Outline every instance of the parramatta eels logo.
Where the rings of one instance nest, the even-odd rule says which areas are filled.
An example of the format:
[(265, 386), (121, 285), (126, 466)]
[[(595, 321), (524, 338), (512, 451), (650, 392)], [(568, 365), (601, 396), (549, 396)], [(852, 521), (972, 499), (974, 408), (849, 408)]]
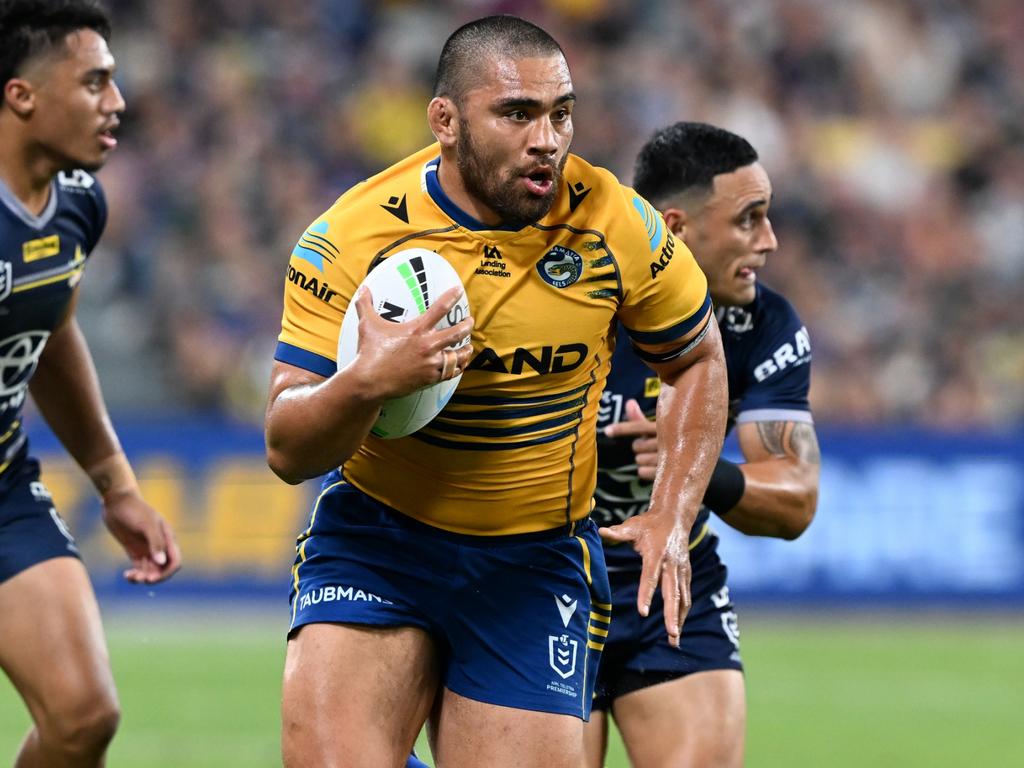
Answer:
[(583, 263), (582, 258), (574, 251), (561, 245), (556, 245), (538, 262), (537, 269), (541, 277), (549, 284), (560, 289), (564, 288), (577, 282), (582, 275)]
[(0, 343), (0, 398), (7, 398), (22, 394), (37, 364), (49, 334), (47, 331), (28, 331), (10, 337)]

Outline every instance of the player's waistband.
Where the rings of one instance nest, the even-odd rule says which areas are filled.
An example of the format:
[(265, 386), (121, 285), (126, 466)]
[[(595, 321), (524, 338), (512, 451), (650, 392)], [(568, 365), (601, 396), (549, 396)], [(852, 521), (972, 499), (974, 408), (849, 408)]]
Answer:
[[(552, 541), (579, 535), (583, 532), (595, 527), (595, 523), (588, 517), (566, 523), (557, 527), (538, 531), (510, 534), (468, 534), (450, 531), (415, 519), (387, 505), (348, 482), (340, 481), (325, 487), (318, 503), (324, 502), (329, 495), (334, 496), (334, 502), (344, 516), (357, 515), (363, 524), (375, 522), (421, 535), (462, 545), (478, 547), (500, 547), (540, 541)], [(369, 521), (368, 516), (376, 517)], [(341, 500), (344, 496), (350, 500)]]

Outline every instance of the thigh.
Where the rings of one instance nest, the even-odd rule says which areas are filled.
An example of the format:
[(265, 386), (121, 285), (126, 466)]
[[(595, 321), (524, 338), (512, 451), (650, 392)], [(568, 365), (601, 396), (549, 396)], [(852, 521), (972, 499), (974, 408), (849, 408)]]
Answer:
[(607, 749), (608, 727), (608, 717), (605, 711), (593, 710), (590, 719), (583, 727), (583, 740), (584, 758), (582, 764), (585, 768), (603, 768)]
[(0, 584), (0, 609), (4, 630), (0, 635), (0, 664), (24, 700), (36, 722), (66, 714), (75, 714), (97, 702), (110, 702), (116, 696), (97, 603), (84, 566), (76, 558), (58, 557), (31, 566)]
[(307, 624), (293, 634), (288, 643), (283, 685), (282, 708), (284, 762), (288, 766), (362, 766), (377, 768), (404, 766), (437, 692), (438, 678), (436, 651), (426, 632), (412, 627), (378, 627), (337, 624)]
[(446, 689), (442, 692), (432, 744), (435, 763), (440, 768), (579, 768), (583, 763), (583, 721), (575, 716), (517, 709), (489, 704), (464, 697)]
[(701, 768), (708, 765), (717, 768), (737, 768), (743, 764), (746, 713), (744, 679), (742, 673), (736, 670), (714, 670), (697, 673), (629, 693), (615, 700), (613, 714), (628, 750), (633, 768)]

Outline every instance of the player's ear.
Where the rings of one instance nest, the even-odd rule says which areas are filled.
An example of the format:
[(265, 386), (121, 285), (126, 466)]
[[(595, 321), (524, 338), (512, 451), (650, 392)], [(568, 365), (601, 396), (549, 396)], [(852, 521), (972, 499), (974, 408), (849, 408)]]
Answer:
[(457, 107), (449, 97), (435, 97), (429, 102), (427, 110), (428, 123), (432, 132), (442, 147), (451, 148), (456, 145), (458, 138), (458, 120)]
[(25, 119), (31, 115), (35, 107), (35, 92), (30, 83), (24, 79), (15, 77), (7, 81), (3, 87), (3, 101), (18, 117)]
[(685, 241), (686, 228), (688, 224), (688, 217), (685, 211), (679, 208), (669, 207), (662, 212), (666, 225), (673, 234), (680, 239)]

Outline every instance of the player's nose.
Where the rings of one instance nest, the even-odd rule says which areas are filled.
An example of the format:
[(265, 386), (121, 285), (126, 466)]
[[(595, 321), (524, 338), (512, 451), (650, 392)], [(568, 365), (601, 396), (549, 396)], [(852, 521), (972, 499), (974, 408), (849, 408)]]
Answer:
[(754, 249), (759, 253), (767, 255), (776, 251), (778, 246), (778, 242), (771, 223), (767, 216), (765, 217)]
[(552, 122), (548, 117), (534, 121), (533, 129), (530, 133), (530, 154), (539, 155), (554, 155), (558, 149), (558, 142), (556, 130)]

